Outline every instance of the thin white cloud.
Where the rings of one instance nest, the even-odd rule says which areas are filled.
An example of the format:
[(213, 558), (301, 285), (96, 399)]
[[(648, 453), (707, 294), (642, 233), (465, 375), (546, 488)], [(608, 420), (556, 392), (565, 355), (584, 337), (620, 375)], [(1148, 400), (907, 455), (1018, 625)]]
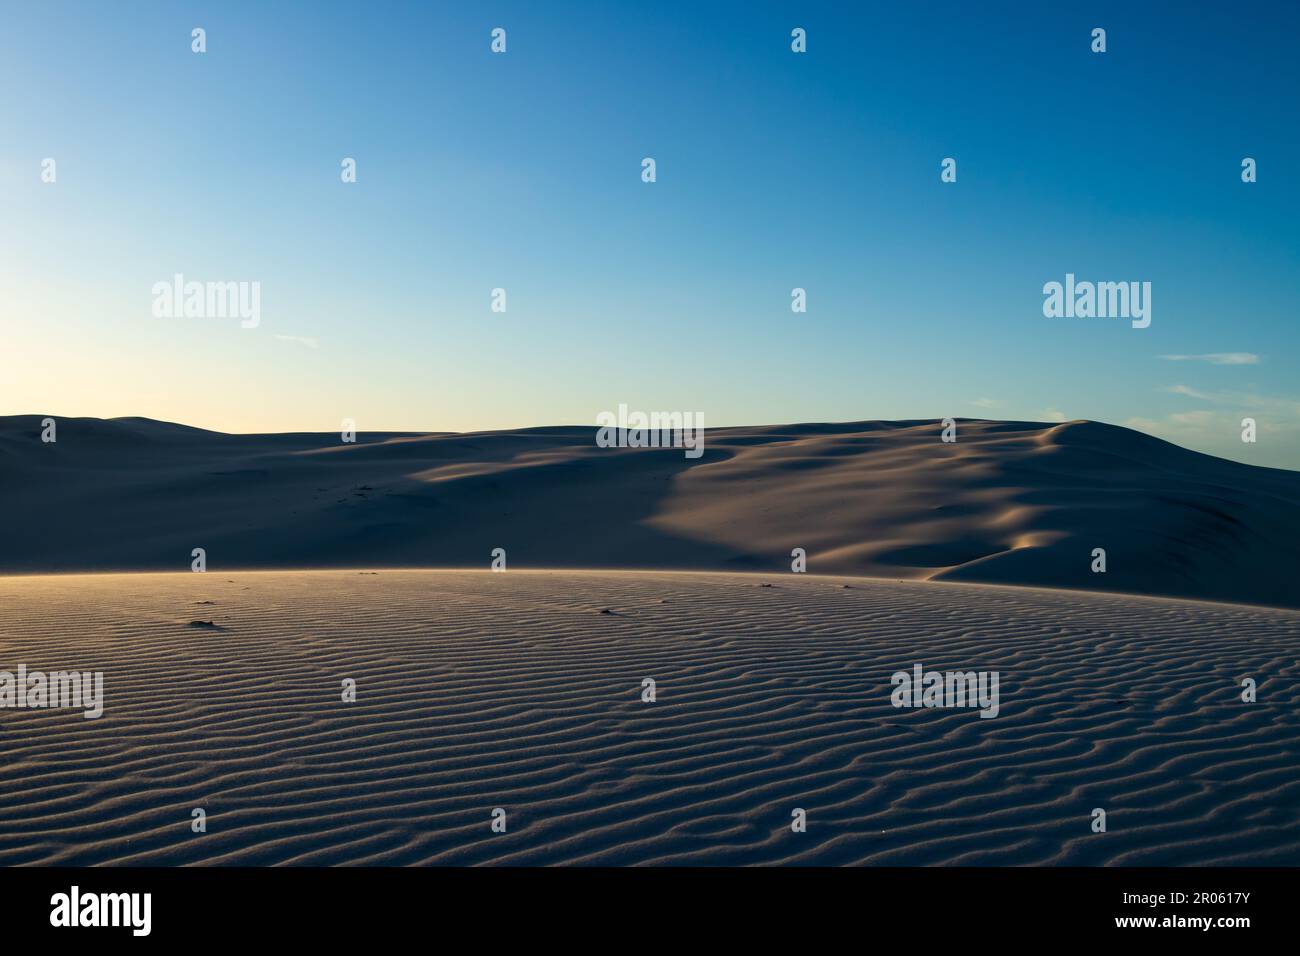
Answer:
[(312, 349), (319, 348), (317, 340), (313, 338), (276, 334), (275, 338), (282, 341), (291, 342), (299, 344)]
[(1171, 361), (1198, 361), (1218, 365), (1251, 365), (1260, 363), (1260, 356), (1254, 353), (1244, 352), (1220, 352), (1189, 355), (1185, 354), (1170, 354), (1157, 356), (1161, 359)]
[(971, 405), (982, 408), (989, 409), (1000, 407), (1003, 403), (1002, 401), (988, 398), (979, 398), (970, 402)]
[(1207, 410), (1200, 410), (1187, 412), (1174, 413), (1169, 416), (1169, 421), (1174, 424), (1192, 426), (1207, 426), (1214, 422), (1218, 413)]
[(1181, 384), (1167, 387), (1165, 391), (1175, 394), (1238, 409), (1266, 411), (1273, 414), (1295, 417), (1300, 415), (1300, 399), (1265, 395), (1253, 392), (1227, 391), (1204, 392)]
[[(1124, 422), (1127, 426), (1184, 447), (1224, 458), (1252, 464), (1296, 470), (1300, 465), (1293, 453), (1300, 438), (1300, 418), (1286, 415), (1260, 414), (1250, 411), (1221, 409), (1212, 411), (1185, 412), (1159, 418), (1136, 417)], [(1258, 443), (1242, 442), (1243, 418), (1255, 418), (1258, 437)]]

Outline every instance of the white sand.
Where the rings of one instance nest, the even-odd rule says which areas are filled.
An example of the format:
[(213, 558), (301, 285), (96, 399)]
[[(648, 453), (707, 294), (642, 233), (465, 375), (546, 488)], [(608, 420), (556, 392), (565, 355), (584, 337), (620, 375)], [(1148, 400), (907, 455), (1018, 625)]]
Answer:
[[(145, 420), (62, 419), (56, 445), (41, 444), (38, 417), (0, 418), (0, 493), (5, 503), (0, 573), (114, 570), (188, 570), (193, 547), (206, 548), (210, 569), (341, 567), (488, 567), (493, 548), (505, 548), (511, 568), (631, 568), (789, 571), (792, 548), (805, 548), (810, 572), (1038, 585), (1297, 606), (1294, 572), (1300, 562), (1300, 473), (1235, 464), (1189, 451), (1123, 428), (1087, 422), (1061, 424), (961, 421), (956, 444), (943, 444), (938, 422), (857, 422), (707, 430), (703, 458), (688, 460), (681, 450), (597, 448), (594, 428), (563, 427), (462, 435), (362, 436), (359, 444), (341, 444), (339, 434), (229, 436)], [(1107, 550), (1107, 573), (1091, 572), (1094, 548)]]
[[(0, 668), (104, 670), (106, 709), (97, 721), (70, 710), (0, 710), (0, 864), (350, 863), (1300, 864), (1300, 746), (1297, 742), (1299, 612), (1205, 603), (996, 586), (760, 574), (347, 571), (0, 577)], [(917, 663), (936, 669), (995, 669), (1001, 673), (1001, 715), (989, 720), (970, 710), (898, 710), (890, 706), (890, 673)], [(1242, 704), (1237, 684), (1246, 675), (1259, 681), (1259, 702)], [(1089, 831), (1094, 806), (1108, 810), (1108, 833)], [(207, 809), (208, 833), (190, 832), (192, 808)], [(506, 808), (508, 832), (489, 832), (492, 808)], [(789, 831), (792, 808), (808, 810), (808, 832)], [(642, 678), (658, 681), (658, 703), (640, 702)], [(342, 704), (340, 681), (357, 679), (358, 701)], [(213, 620), (219, 631), (188, 628), (193, 619)]]

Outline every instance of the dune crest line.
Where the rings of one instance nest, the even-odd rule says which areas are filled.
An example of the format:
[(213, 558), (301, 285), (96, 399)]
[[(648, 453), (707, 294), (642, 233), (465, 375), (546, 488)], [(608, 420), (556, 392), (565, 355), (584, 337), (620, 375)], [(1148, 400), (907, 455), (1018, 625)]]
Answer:
[[(1037, 585), (1287, 606), (1300, 604), (1291, 576), (1300, 559), (1300, 473), (1245, 465), (1196, 453), (1134, 431), (1094, 422), (1042, 423), (957, 420), (949, 443), (939, 422), (917, 421), (709, 428), (698, 460), (678, 448), (602, 447), (596, 427), (565, 426), (467, 434), (360, 434), (345, 444), (338, 434), (227, 435), (142, 419), (62, 419), (57, 445), (37, 442), (38, 416), (0, 418), (0, 489), (5, 493), (7, 528), (0, 540), (0, 573), (184, 569), (193, 548), (203, 548), (213, 568), (484, 567), (493, 548), (506, 548), (512, 567), (627, 568), (735, 571), (788, 570), (796, 548), (812, 573)], [(1093, 567), (1098, 548), (1108, 556), (1104, 574)]]

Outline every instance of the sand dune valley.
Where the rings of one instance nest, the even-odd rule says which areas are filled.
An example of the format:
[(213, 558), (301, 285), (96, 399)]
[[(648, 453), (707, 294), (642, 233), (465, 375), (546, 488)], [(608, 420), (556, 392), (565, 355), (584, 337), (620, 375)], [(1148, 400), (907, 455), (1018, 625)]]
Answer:
[[(463, 434), (229, 435), (144, 419), (59, 419), (56, 443), (41, 442), (41, 415), (0, 417), (0, 671), (103, 672), (103, 714), (42, 706), (0, 708), (0, 864), (430, 864), (1175, 865), (1300, 864), (1300, 601), (1297, 597), (1300, 474), (1214, 459), (1114, 425), (960, 421), (958, 442), (944, 445), (933, 420), (709, 429), (698, 460), (677, 449), (597, 448), (591, 426)], [(997, 713), (966, 706), (900, 706), (897, 673), (996, 673)], [(489, 571), (494, 548), (506, 550), (506, 572)], [(192, 549), (205, 549), (206, 572), (191, 572)], [(806, 552), (807, 573), (792, 572), (792, 549)], [(1095, 548), (1105, 549), (1106, 572), (1093, 572)]]

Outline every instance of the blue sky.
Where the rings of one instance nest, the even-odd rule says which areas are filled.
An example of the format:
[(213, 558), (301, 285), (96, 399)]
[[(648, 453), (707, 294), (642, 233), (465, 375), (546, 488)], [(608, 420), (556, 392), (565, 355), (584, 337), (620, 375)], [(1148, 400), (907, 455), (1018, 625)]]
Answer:
[[(348, 416), (363, 430), (459, 430), (586, 422), (615, 407), (701, 411), (709, 425), (889, 418), (1095, 419), (1134, 426), (1197, 449), (1261, 464), (1300, 467), (1298, 152), (1298, 5), (1173, 3), (815, 4), (53, 3), (11, 5), (0, 41), (0, 284), (0, 413), (155, 417), (231, 431), (334, 430)], [(1070, 272), (1082, 279), (1152, 282), (1152, 327), (1138, 331), (1125, 320), (1044, 318), (1042, 285)], [(180, 272), (189, 279), (261, 282), (262, 322), (153, 317), (151, 286)], [(1239, 421), (1259, 420), (1259, 443), (1242, 445)], [(807, 289), (808, 313), (790, 312), (790, 289)], [(790, 52), (791, 28), (807, 29), (808, 53)], [(358, 183), (340, 182), (341, 158), (357, 159)], [(507, 53), (491, 54), (489, 31), (507, 29)], [(958, 160), (958, 182), (940, 183), (942, 158)], [(1258, 160), (1259, 182), (1241, 183), (1240, 161)], [(209, 52), (191, 53), (190, 30), (205, 28)], [(1107, 53), (1090, 52), (1090, 31), (1107, 29)], [(494, 287), (507, 289), (507, 313), (489, 311)], [(57, 183), (40, 182), (43, 158), (57, 160)], [(644, 156), (656, 158), (657, 183), (640, 181)], [(1254, 360), (1161, 359), (1232, 353)]]

